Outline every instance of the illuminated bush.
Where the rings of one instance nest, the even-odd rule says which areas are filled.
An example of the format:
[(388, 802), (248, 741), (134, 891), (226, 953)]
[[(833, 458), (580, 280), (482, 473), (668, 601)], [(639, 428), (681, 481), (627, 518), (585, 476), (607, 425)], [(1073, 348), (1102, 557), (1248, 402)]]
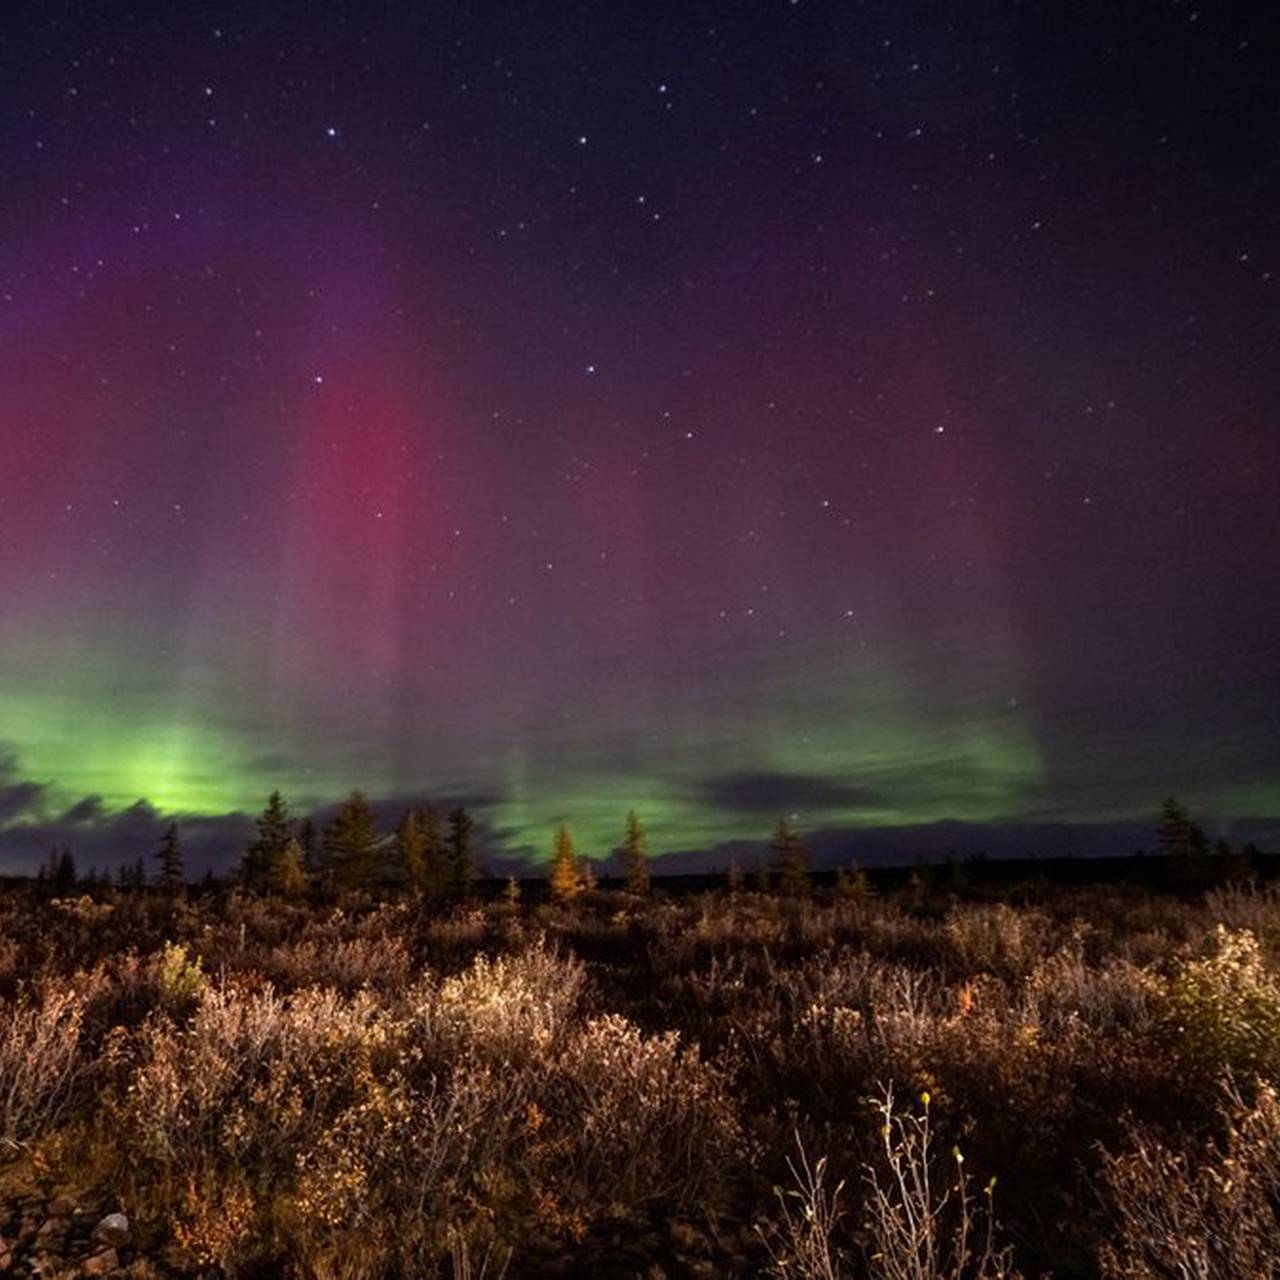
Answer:
[(1273, 1071), (1280, 1051), (1280, 985), (1266, 966), (1256, 937), (1249, 930), (1231, 931), (1219, 923), (1214, 932), (1214, 953), (1206, 958), (1184, 962), (1173, 976), (1168, 995), (1167, 1028), (1185, 1062), (1206, 1073), (1225, 1068), (1247, 1072)]

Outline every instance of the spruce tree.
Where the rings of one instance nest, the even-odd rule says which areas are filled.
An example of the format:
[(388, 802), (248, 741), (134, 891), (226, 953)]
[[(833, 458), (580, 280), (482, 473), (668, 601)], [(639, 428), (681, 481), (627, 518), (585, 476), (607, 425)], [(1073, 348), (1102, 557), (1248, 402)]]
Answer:
[(51, 887), (57, 892), (66, 892), (74, 888), (78, 878), (75, 860), (70, 848), (65, 847), (60, 850), (54, 849), (50, 855), (48, 879)]
[(1186, 808), (1172, 796), (1163, 802), (1158, 830), (1157, 844), (1160, 854), (1171, 857), (1188, 857), (1192, 851), (1192, 825)]
[(275, 893), (287, 898), (303, 896), (308, 886), (308, 878), (302, 846), (297, 837), (291, 835), (273, 860), (269, 875), (269, 887)]
[(418, 810), (418, 822), (424, 846), (424, 890), (430, 896), (441, 896), (448, 891), (448, 855), (441, 835), (439, 818), (432, 804), (424, 804)]
[(298, 832), (298, 839), (302, 851), (304, 868), (309, 877), (315, 876), (321, 869), (320, 864), (318, 843), (314, 824), (311, 818), (307, 817), (301, 822)]
[(810, 888), (807, 857), (803, 842), (785, 820), (780, 820), (775, 830), (771, 846), (774, 865), (777, 871), (779, 893), (786, 897), (808, 897)]
[(177, 823), (171, 823), (165, 832), (156, 856), (159, 867), (157, 882), (160, 888), (166, 892), (175, 893), (181, 890), (185, 885), (185, 877)]
[(634, 810), (627, 814), (622, 850), (627, 891), (639, 896), (647, 896), (650, 886), (650, 870), (644, 829)]
[(341, 804), (324, 830), (323, 843), (325, 870), (334, 888), (340, 891), (368, 889), (375, 879), (377, 842), (374, 813), (366, 796), (358, 788)]
[(577, 896), (581, 888), (575, 852), (571, 836), (566, 825), (562, 823), (556, 832), (553, 843), (553, 854), (550, 872), (550, 887), (552, 898), (563, 903), (569, 901)]
[(874, 892), (866, 872), (855, 859), (847, 870), (843, 868), (837, 870), (834, 891), (834, 895), (837, 900), (855, 903), (865, 903), (873, 896)]
[(280, 857), (292, 833), (292, 825), (285, 802), (278, 790), (273, 790), (260, 817), (256, 820), (258, 835), (246, 851), (242, 864), (241, 877), (246, 886), (258, 891), (270, 889), (274, 865)]
[(396, 830), (393, 846), (396, 879), (412, 892), (419, 895), (425, 894), (428, 888), (428, 839), (420, 811), (416, 809), (409, 809), (403, 816)]
[(474, 823), (464, 807), (458, 806), (448, 814), (449, 827), (445, 851), (445, 881), (446, 891), (453, 896), (462, 897), (469, 893), (476, 875), (472, 850), (472, 835)]

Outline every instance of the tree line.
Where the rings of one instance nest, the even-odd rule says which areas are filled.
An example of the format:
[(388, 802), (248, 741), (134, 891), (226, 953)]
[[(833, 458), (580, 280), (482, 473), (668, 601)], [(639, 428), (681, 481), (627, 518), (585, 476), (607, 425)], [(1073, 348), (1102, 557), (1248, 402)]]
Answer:
[[(256, 833), (241, 857), (236, 879), (251, 892), (292, 898), (313, 892), (328, 894), (398, 890), (443, 902), (469, 897), (480, 874), (474, 846), (475, 822), (464, 806), (454, 807), (442, 816), (428, 803), (406, 809), (392, 832), (379, 832), (374, 809), (364, 792), (354, 789), (319, 831), (310, 817), (294, 819), (280, 790), (273, 790), (255, 823)], [(1179, 801), (1170, 796), (1162, 805), (1156, 832), (1156, 850), (1192, 880), (1244, 879), (1261, 855), (1253, 843), (1237, 850), (1224, 839), (1212, 842)], [(767, 856), (753, 872), (754, 888), (792, 898), (809, 896), (810, 861), (803, 837), (784, 819), (775, 828)], [(568, 825), (562, 822), (553, 835), (547, 877), (552, 898), (565, 903), (596, 887), (595, 862), (579, 855)], [(171, 823), (162, 835), (151, 877), (143, 857), (118, 868), (115, 879), (121, 888), (151, 886), (178, 893), (187, 883), (178, 823)], [(652, 876), (645, 827), (633, 809), (626, 815), (618, 848), (626, 891), (637, 896), (648, 895)], [(37, 879), (57, 892), (111, 880), (95, 868), (80, 878), (71, 849), (59, 848), (39, 868)], [(835, 896), (860, 899), (872, 893), (866, 872), (856, 862), (835, 872)], [(724, 874), (729, 891), (738, 891), (745, 879), (733, 863)], [(520, 898), (520, 882), (509, 876), (505, 896), (513, 902)]]

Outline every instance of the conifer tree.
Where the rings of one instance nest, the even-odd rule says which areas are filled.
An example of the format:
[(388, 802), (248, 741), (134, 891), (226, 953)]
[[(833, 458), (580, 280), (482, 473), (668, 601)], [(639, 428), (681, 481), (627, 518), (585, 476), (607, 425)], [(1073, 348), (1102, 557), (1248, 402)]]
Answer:
[(258, 834), (246, 851), (242, 862), (241, 877), (246, 886), (259, 891), (271, 888), (273, 868), (280, 857), (292, 833), (292, 825), (285, 802), (278, 790), (273, 790), (260, 817), (256, 821)]
[(269, 887), (275, 893), (287, 898), (303, 896), (308, 886), (308, 876), (301, 844), (297, 836), (290, 836), (272, 862), (269, 877)]
[(69, 847), (51, 850), (46, 878), (51, 888), (56, 892), (66, 892), (75, 887), (78, 877), (75, 859)]
[(771, 846), (771, 850), (778, 877), (778, 889), (780, 894), (786, 897), (808, 897), (810, 888), (807, 857), (803, 842), (785, 820), (780, 820), (775, 830)]
[(575, 852), (571, 836), (566, 825), (562, 823), (556, 832), (553, 843), (553, 854), (550, 872), (550, 888), (553, 899), (563, 902), (571, 901), (580, 892), (580, 882)]
[(318, 844), (314, 822), (308, 817), (301, 822), (298, 832), (298, 839), (302, 851), (304, 868), (309, 877), (317, 875), (321, 869), (320, 864)]
[(185, 886), (185, 879), (182, 850), (180, 846), (177, 823), (171, 823), (165, 832), (156, 856), (159, 866), (157, 881), (160, 888), (167, 892), (176, 893)]
[(521, 885), (514, 875), (509, 875), (503, 891), (504, 899), (510, 907), (514, 908), (519, 905), (522, 895)]
[(650, 886), (650, 870), (644, 829), (635, 811), (631, 810), (627, 815), (622, 849), (627, 891), (639, 896), (647, 896)]
[(415, 809), (417, 824), (422, 843), (423, 868), (421, 885), (423, 894), (436, 897), (444, 895), (450, 890), (449, 852), (441, 835), (439, 817), (431, 804), (423, 804)]
[(472, 835), (474, 823), (464, 807), (458, 806), (448, 814), (449, 826), (445, 851), (445, 872), (444, 879), (446, 891), (454, 896), (462, 897), (469, 893), (476, 875), (472, 850)]
[(428, 891), (429, 853), (428, 835), (420, 810), (410, 808), (403, 816), (396, 830), (393, 847), (396, 878), (412, 892), (421, 895)]
[(1186, 808), (1172, 796), (1163, 802), (1158, 830), (1157, 844), (1160, 853), (1165, 856), (1186, 858), (1192, 851), (1192, 825)]
[(736, 860), (731, 860), (725, 872), (725, 881), (728, 892), (731, 896), (735, 896), (741, 891), (743, 883), (743, 873)]
[(866, 872), (855, 859), (847, 870), (843, 868), (837, 870), (834, 891), (834, 895), (838, 900), (856, 903), (865, 903), (875, 894)]
[(1210, 850), (1210, 842), (1203, 828), (1197, 822), (1191, 822), (1188, 831), (1188, 846), (1190, 854), (1194, 859), (1203, 860), (1208, 857)]
[(326, 874), (334, 887), (340, 891), (365, 889), (371, 886), (375, 877), (377, 842), (374, 813), (366, 796), (358, 788), (341, 804), (323, 831), (323, 849)]
[(146, 885), (146, 866), (144, 858), (140, 857), (132, 863), (122, 864), (117, 871), (117, 884), (122, 888), (140, 888)]

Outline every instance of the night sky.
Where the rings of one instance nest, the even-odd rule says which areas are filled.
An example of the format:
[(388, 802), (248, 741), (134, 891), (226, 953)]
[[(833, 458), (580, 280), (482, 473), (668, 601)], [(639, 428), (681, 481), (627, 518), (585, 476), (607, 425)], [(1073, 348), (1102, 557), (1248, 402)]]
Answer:
[(211, 858), (275, 786), (304, 812), (360, 786), (387, 806), (423, 796), (473, 805), (492, 855), (544, 854), (562, 816), (586, 853), (604, 856), (635, 806), (660, 852), (765, 836), (778, 815), (856, 841), (948, 821), (961, 841), (1065, 822), (1112, 832), (1177, 793), (1217, 834), (1280, 829), (1280, 37), (1264, 6), (836, 3), (368, 4), (5, 3), (0, 33), (0, 866), (34, 865), (55, 841), (102, 859), (137, 854), (172, 815)]

